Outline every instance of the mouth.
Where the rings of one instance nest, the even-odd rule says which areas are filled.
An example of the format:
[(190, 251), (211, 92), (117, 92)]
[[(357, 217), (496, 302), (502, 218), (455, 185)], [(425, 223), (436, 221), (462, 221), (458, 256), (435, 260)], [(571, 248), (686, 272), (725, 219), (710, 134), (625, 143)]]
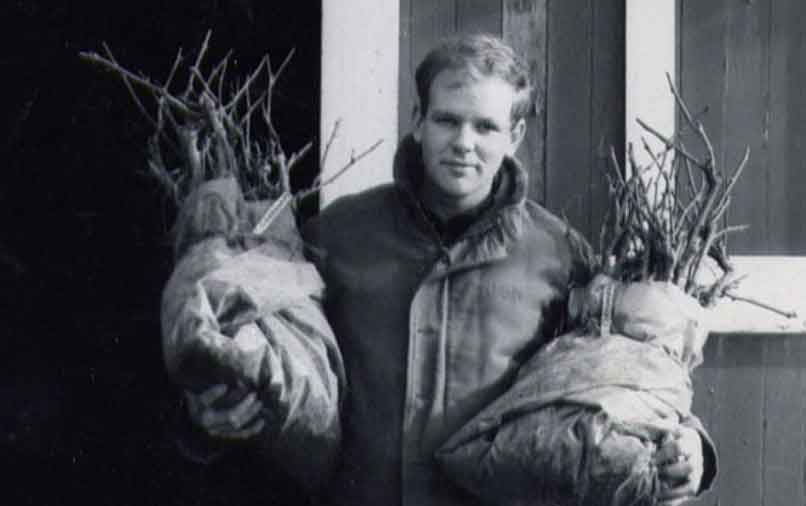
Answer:
[(449, 170), (457, 172), (462, 172), (470, 170), (474, 170), (477, 168), (477, 164), (472, 162), (456, 160), (443, 160), (441, 164), (449, 169)]

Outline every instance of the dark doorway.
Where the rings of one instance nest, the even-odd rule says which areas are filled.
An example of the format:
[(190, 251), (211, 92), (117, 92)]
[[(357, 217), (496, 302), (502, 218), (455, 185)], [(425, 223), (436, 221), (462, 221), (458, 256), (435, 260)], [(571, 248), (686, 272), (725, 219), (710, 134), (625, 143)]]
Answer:
[[(119, 80), (79, 60), (78, 51), (99, 51), (104, 40), (124, 66), (160, 80), (165, 78), (180, 45), (187, 54), (197, 50), (207, 30), (212, 30), (210, 57), (219, 60), (228, 49), (234, 50), (231, 72), (245, 74), (268, 52), (277, 66), (293, 47), (296, 55), (278, 83), (274, 118), (288, 150), (295, 150), (309, 140), (318, 143), (321, 10), (319, 1), (273, 2), (238, 0), (83, 2), (27, 0), (6, 2), (0, 8), (2, 103), (0, 210), (0, 312), (1, 407), (0, 412), (0, 453), (6, 479), (0, 502), (8, 504), (297, 504), (300, 498), (277, 473), (247, 459), (232, 459), (210, 466), (193, 465), (179, 457), (169, 433), (179, 395), (164, 374), (160, 347), (159, 304), (161, 289), (172, 269), (172, 252), (167, 233), (174, 215), (152, 180), (145, 176), (145, 142), (151, 131)], [(318, 169), (315, 156), (310, 155), (297, 172), (296, 185), (306, 185)]]

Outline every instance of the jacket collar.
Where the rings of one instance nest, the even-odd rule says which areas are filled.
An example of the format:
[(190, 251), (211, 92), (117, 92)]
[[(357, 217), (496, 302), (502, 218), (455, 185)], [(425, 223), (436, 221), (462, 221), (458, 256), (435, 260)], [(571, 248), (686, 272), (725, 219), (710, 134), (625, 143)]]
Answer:
[[(505, 157), (499, 172), (500, 181), (494, 194), (492, 204), (488, 206), (460, 238), (467, 239), (474, 237), (484, 237), (479, 241), (474, 241), (473, 248), (465, 241), (459, 241), (456, 248), (450, 248), (450, 256), (462, 263), (475, 263), (506, 255), (506, 246), (522, 234), (528, 177), (521, 164), (514, 157)], [(401, 142), (395, 155), (394, 164), (394, 175), (395, 185), (405, 201), (413, 210), (416, 222), (435, 235), (434, 225), (428, 217), (418, 196), (417, 190), (424, 176), (424, 169), (420, 145), (410, 133)]]

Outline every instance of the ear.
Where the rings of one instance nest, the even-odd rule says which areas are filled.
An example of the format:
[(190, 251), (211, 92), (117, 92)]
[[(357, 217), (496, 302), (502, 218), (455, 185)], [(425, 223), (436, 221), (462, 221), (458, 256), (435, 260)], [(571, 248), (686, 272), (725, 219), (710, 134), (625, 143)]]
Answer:
[(423, 115), (421, 113), (421, 109), (420, 105), (416, 105), (413, 112), (414, 130), (413, 128), (412, 135), (416, 142), (420, 143), (422, 138), (422, 126), (424, 119)]
[(526, 122), (525, 118), (520, 118), (516, 123), (511, 129), (510, 134), (511, 151), (510, 155), (514, 155), (520, 145), (525, 138), (526, 128)]

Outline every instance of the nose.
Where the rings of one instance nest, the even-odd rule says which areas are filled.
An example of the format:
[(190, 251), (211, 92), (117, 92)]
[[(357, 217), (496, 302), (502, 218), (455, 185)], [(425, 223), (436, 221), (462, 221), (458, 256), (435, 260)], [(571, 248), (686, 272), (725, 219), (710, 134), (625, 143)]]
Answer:
[(471, 125), (463, 124), (457, 130), (453, 140), (453, 148), (459, 153), (466, 153), (472, 151), (474, 147), (475, 139), (474, 133)]

